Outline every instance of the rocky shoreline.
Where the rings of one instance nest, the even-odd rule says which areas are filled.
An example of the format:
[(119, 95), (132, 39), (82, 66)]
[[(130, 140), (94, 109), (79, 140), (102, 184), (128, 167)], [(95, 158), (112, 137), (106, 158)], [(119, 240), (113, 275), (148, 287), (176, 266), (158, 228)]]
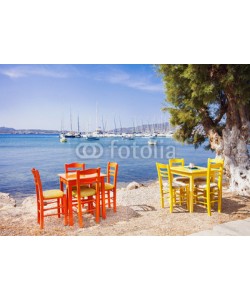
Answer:
[(20, 205), (16, 205), (15, 199), (4, 193), (0, 193), (0, 236), (38, 236), (42, 235), (57, 236), (74, 236), (78, 235), (95, 236), (117, 236), (122, 235), (131, 236), (144, 236), (148, 235), (157, 236), (182, 236), (191, 234), (196, 232), (210, 229), (215, 225), (235, 220), (244, 219), (250, 217), (250, 197), (240, 197), (230, 192), (225, 188), (223, 192), (223, 211), (220, 215), (216, 211), (212, 212), (212, 217), (208, 216), (204, 207), (196, 206), (194, 213), (190, 214), (185, 207), (175, 207), (172, 214), (169, 213), (169, 205), (162, 209), (160, 206), (159, 187), (157, 182), (150, 184), (147, 186), (134, 182), (125, 187), (117, 190), (117, 211), (115, 214), (112, 209), (107, 209), (107, 216), (106, 220), (101, 220), (100, 224), (96, 224), (92, 215), (84, 215), (84, 228), (79, 228), (76, 214), (74, 217), (74, 226), (71, 227), (63, 225), (63, 218), (59, 219), (55, 217), (49, 217), (45, 219), (45, 229), (41, 231), (36, 221), (36, 200), (35, 195), (26, 198)]

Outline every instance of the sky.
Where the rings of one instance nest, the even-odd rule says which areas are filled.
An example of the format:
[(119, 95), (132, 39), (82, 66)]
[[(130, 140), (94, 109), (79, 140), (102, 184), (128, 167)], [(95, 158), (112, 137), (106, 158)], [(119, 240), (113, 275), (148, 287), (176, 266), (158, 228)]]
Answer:
[(17, 129), (38, 129), (71, 130), (70, 111), (72, 116), (72, 129), (77, 131), (77, 121), (79, 115), (80, 131), (94, 130), (99, 127), (105, 126), (107, 130), (113, 129), (116, 121), (116, 127), (124, 127), (159, 122), (168, 120), (168, 115), (161, 112), (165, 97), (162, 80), (156, 72), (154, 65), (130, 65), (126, 64), (122, 65), (113, 64), (109, 65), (92, 65), (88, 64), (82, 65), (0, 65), (0, 126), (11, 127)]

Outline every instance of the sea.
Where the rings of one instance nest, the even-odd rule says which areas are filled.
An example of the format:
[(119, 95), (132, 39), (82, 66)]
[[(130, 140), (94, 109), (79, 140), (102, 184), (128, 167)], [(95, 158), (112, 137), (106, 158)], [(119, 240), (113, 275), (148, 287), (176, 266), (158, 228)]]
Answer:
[(193, 163), (200, 166), (206, 166), (208, 158), (215, 158), (215, 153), (210, 150), (205, 150), (203, 146), (195, 149), (193, 145), (182, 144), (171, 138), (156, 138), (157, 145), (148, 145), (148, 138), (137, 137), (133, 140), (123, 139), (119, 137), (108, 138), (104, 138), (94, 141), (90, 141), (83, 138), (76, 138), (68, 139), (67, 143), (61, 143), (58, 135), (16, 135), (0, 134), (0, 192), (7, 193), (16, 198), (20, 202), (26, 197), (35, 194), (35, 188), (31, 169), (35, 168), (39, 170), (43, 185), (43, 189), (55, 189), (59, 188), (59, 173), (64, 173), (64, 167), (65, 163), (78, 162), (84, 162), (87, 168), (101, 167), (102, 172), (106, 171), (107, 164), (110, 160), (119, 163), (118, 182), (118, 187), (124, 187), (129, 183), (134, 181), (145, 184), (157, 180), (156, 162), (168, 163), (168, 159), (176, 157), (185, 159), (185, 164)]

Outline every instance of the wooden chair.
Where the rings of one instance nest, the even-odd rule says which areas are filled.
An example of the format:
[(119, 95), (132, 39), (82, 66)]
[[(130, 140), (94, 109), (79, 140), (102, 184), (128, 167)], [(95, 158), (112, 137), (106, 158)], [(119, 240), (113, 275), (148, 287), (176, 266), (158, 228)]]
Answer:
[(218, 203), (218, 211), (220, 214), (222, 207), (222, 185), (223, 175), (224, 161), (221, 159), (208, 159), (207, 169), (207, 173), (206, 182), (200, 182), (196, 184), (195, 189), (195, 193), (196, 203), (199, 204), (205, 205), (207, 208), (208, 215), (211, 216), (211, 206), (215, 205), (214, 204), (214, 203)]
[[(47, 190), (43, 191), (42, 184), (40, 177), (39, 171), (33, 167), (32, 172), (32, 173), (34, 177), (34, 181), (36, 190), (37, 206), (37, 221), (40, 226), (41, 229), (44, 229), (44, 218), (50, 216), (58, 216), (59, 219), (62, 213), (66, 212), (66, 197), (63, 192), (59, 189), (51, 190)], [(67, 225), (67, 217), (65, 213), (64, 224)], [(45, 214), (50, 211), (51, 213)]]
[(105, 205), (109, 207), (107, 208), (111, 208), (111, 204), (113, 207), (113, 211), (116, 212), (116, 193), (117, 185), (118, 167), (118, 163), (114, 162), (108, 162), (107, 169), (107, 182), (105, 182)]
[[(90, 169), (78, 171), (77, 172), (76, 190), (72, 190), (72, 208), (76, 206), (78, 217), (79, 227), (83, 228), (83, 208), (85, 213), (90, 213), (95, 214), (95, 220), (98, 224), (100, 220), (100, 187), (101, 183), (100, 174), (100, 168), (96, 169)], [(95, 184), (97, 188), (90, 187)]]
[(113, 211), (116, 212), (116, 193), (117, 187), (118, 167), (118, 163), (114, 162), (108, 162), (107, 167), (107, 180), (105, 183), (105, 197), (104, 201), (102, 198), (101, 201), (102, 205), (104, 205), (109, 208), (113, 207)]
[(65, 173), (67, 174), (72, 172), (76, 172), (78, 170), (83, 170), (85, 169), (85, 165), (84, 163), (80, 163), (75, 162), (71, 163), (65, 164)]
[(160, 189), (161, 203), (161, 207), (164, 208), (165, 204), (165, 194), (168, 197), (170, 205), (170, 213), (174, 212), (173, 211), (173, 206), (177, 204), (178, 202), (181, 206), (184, 203), (186, 203), (188, 209), (189, 190), (188, 187), (189, 186), (184, 183), (178, 182), (173, 182), (172, 177), (172, 176), (169, 165), (166, 164), (156, 163), (156, 165), (158, 176)]
[[(169, 164), (170, 168), (176, 166), (183, 166), (183, 168), (185, 163), (184, 159), (176, 158), (172, 159), (169, 159)], [(180, 182), (185, 184), (189, 184), (189, 179), (188, 177), (176, 176), (178, 177), (173, 177), (173, 182), (178, 182), (176, 183)]]

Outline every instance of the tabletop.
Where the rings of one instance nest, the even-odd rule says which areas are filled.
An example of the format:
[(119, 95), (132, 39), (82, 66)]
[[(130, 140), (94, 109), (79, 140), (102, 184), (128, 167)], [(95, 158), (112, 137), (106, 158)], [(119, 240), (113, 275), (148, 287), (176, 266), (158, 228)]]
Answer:
[(172, 172), (176, 172), (185, 174), (189, 175), (198, 174), (202, 174), (200, 173), (205, 174), (207, 172), (207, 168), (205, 167), (196, 166), (193, 168), (188, 167), (190, 166), (179, 166), (175, 167), (171, 167), (170, 169)]
[[(76, 179), (76, 172), (71, 172), (67, 174), (65, 173), (58, 174), (58, 176), (62, 179), (69, 181), (77, 180)], [(96, 174), (91, 174), (87, 175), (82, 175), (81, 178), (92, 178), (96, 177)], [(100, 173), (100, 177), (102, 178), (107, 176), (108, 175), (104, 173)]]

